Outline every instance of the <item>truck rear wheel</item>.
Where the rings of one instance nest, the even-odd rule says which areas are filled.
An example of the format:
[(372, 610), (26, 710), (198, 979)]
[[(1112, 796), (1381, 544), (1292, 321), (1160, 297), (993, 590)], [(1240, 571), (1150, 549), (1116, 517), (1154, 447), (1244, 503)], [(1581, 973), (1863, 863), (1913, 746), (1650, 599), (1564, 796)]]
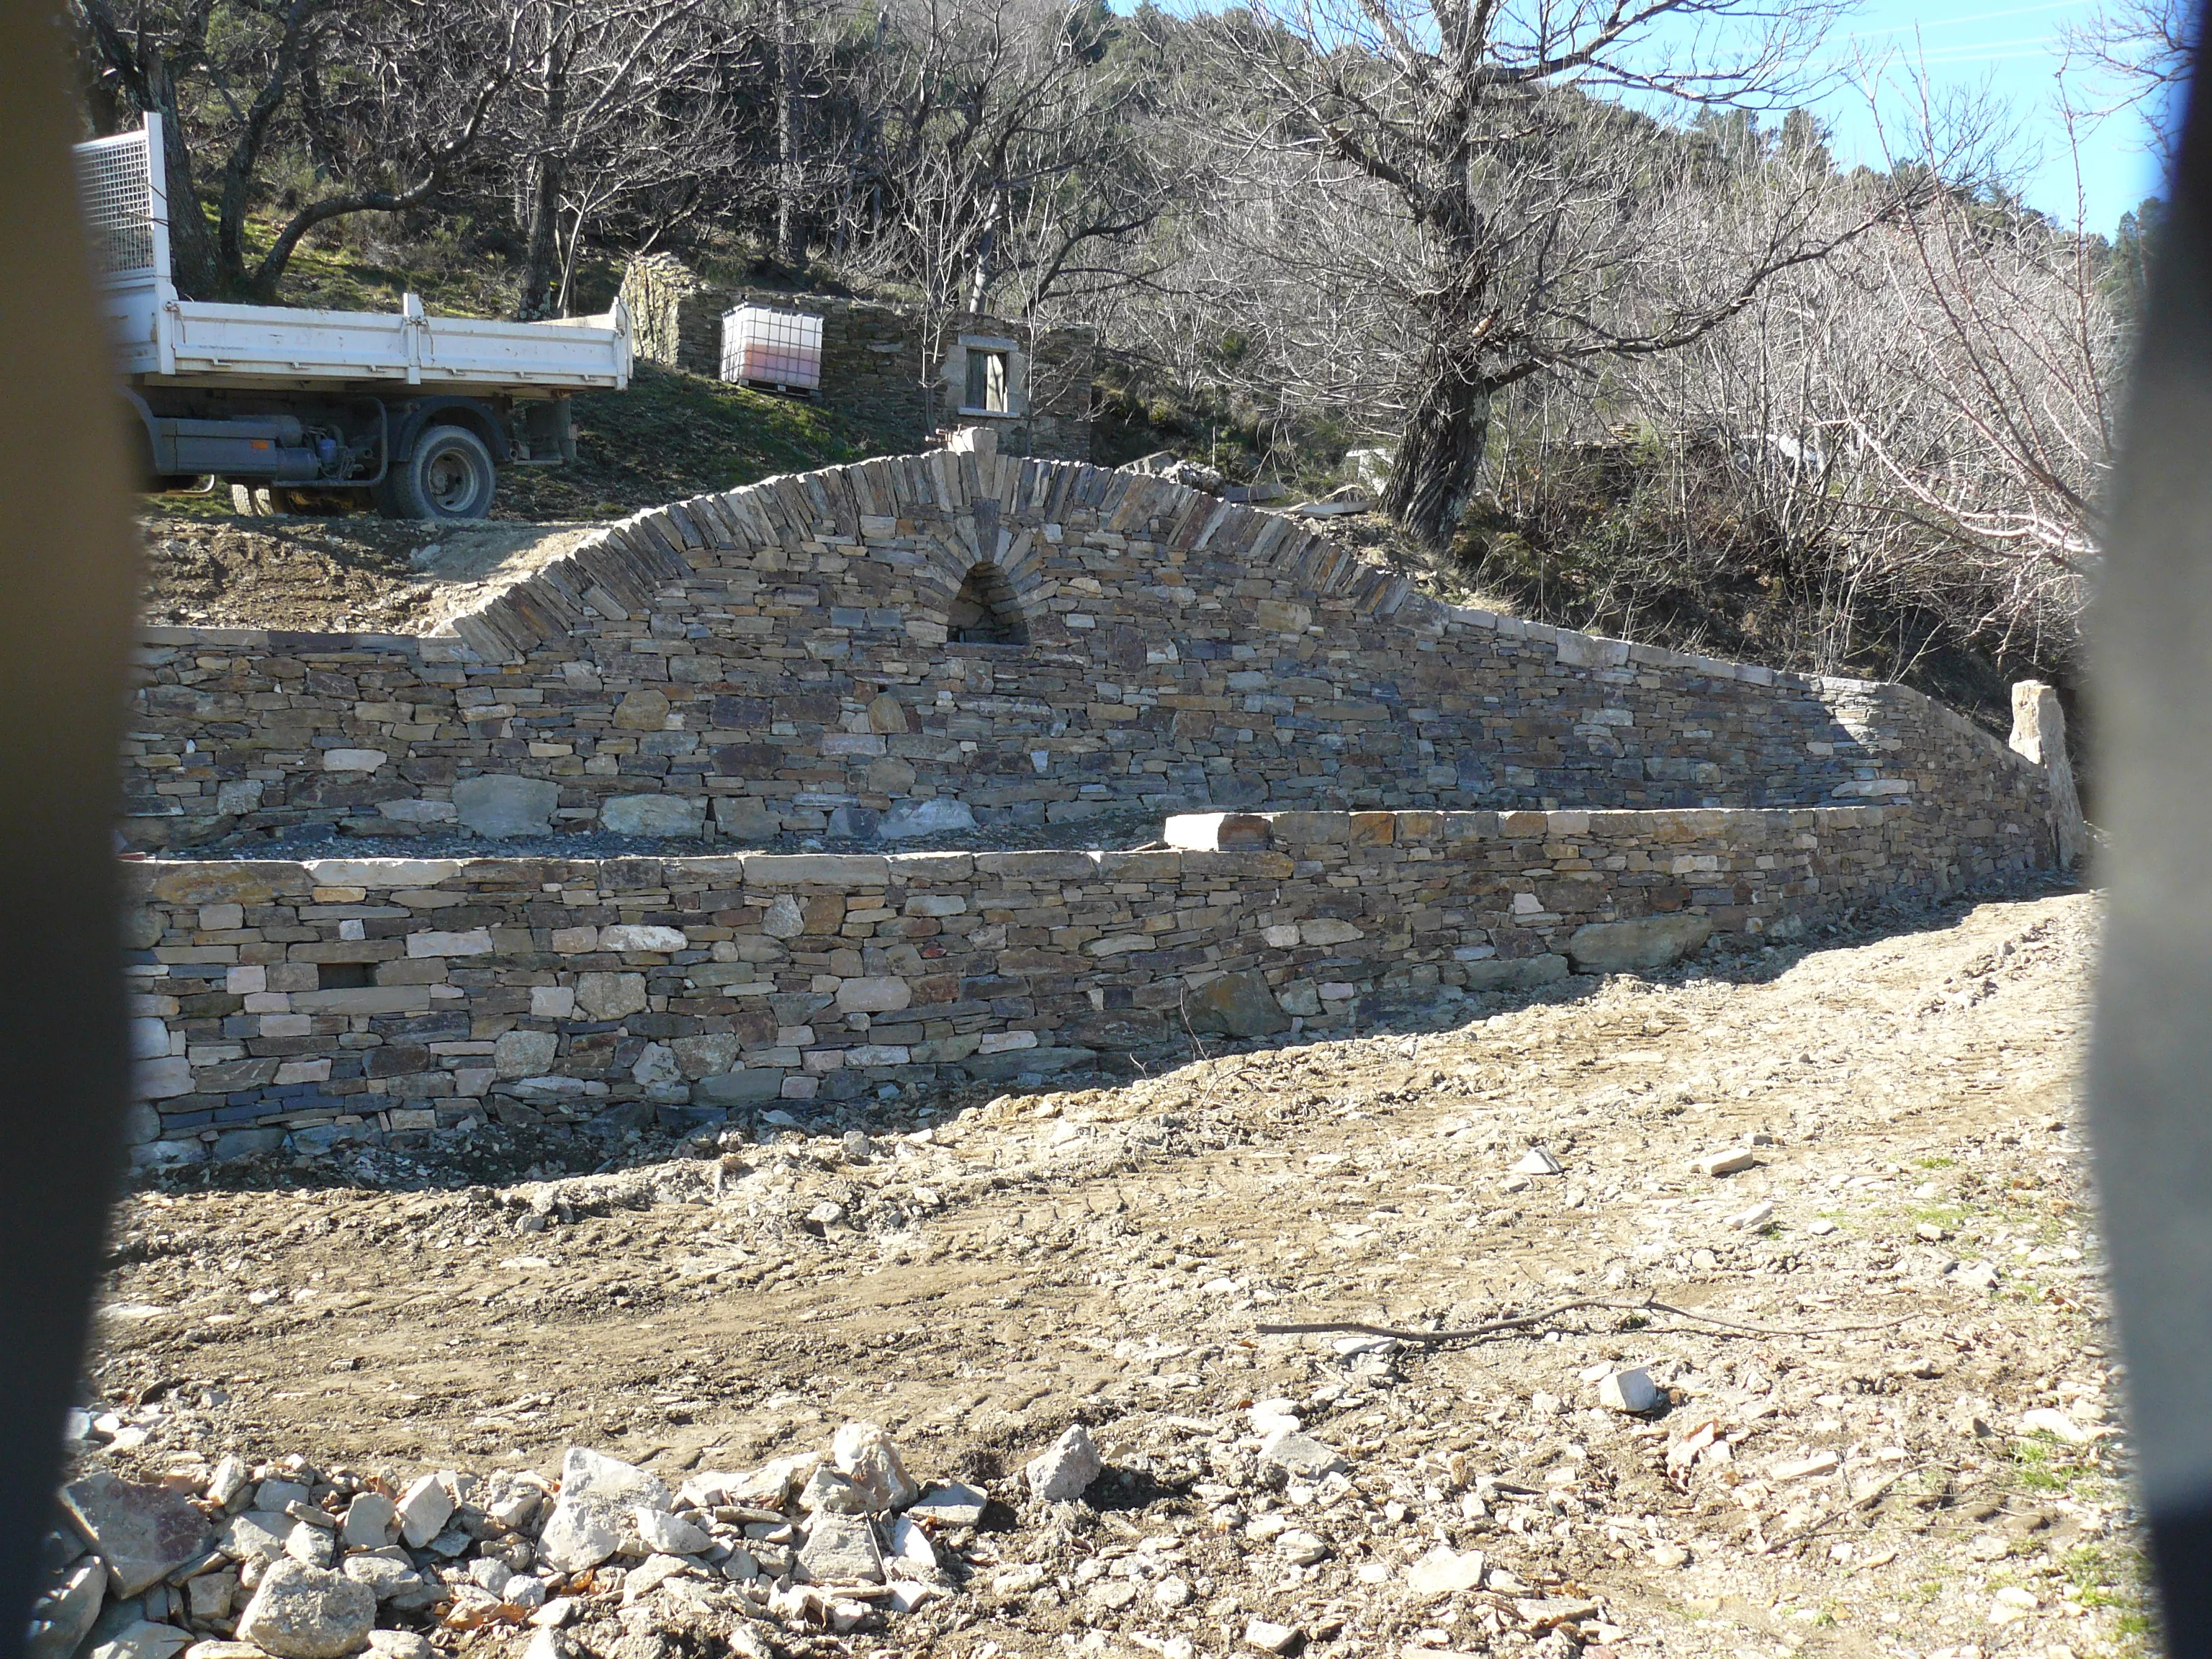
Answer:
[(430, 521), (481, 520), (488, 515), (496, 487), (496, 469), (489, 448), (475, 434), (459, 426), (439, 423), (422, 430), (408, 453), (398, 458), (377, 492), (380, 507), (386, 517)]

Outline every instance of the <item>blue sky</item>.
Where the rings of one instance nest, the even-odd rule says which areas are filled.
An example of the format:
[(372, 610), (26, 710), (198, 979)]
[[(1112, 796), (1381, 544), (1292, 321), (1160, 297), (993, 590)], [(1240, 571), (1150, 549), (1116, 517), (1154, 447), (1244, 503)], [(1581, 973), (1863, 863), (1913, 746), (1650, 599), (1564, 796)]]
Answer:
[[(1938, 88), (1988, 89), (2010, 104), (2020, 121), (2025, 149), (2040, 152), (2040, 162), (2027, 173), (2023, 193), (2031, 204), (2069, 223), (2076, 216), (2075, 168), (2053, 107), (2064, 57), (2062, 30), (2090, 16), (2094, 0), (1940, 0), (1932, 5), (1908, 0), (1867, 0), (1838, 27), (1829, 50), (1838, 61), (1889, 52), (1901, 69), (1919, 62)], [(2083, 131), (2081, 147), (2081, 197), (2086, 228), (2110, 234), (2122, 213), (2162, 190), (2144, 118), (2130, 112), (2113, 116)], [(1845, 87), (1812, 105), (1835, 132), (1834, 149), (1839, 162), (1881, 165), (1883, 155), (1876, 125), (1863, 93)], [(1894, 131), (1903, 110), (1902, 76), (1893, 73), (1884, 83), (1885, 125)], [(2082, 86), (2081, 97), (2092, 102), (2097, 88)]]
[[(1838, 83), (1808, 105), (1832, 132), (1832, 149), (1840, 165), (1886, 165), (1881, 133), (1886, 128), (1902, 160), (1912, 151), (1900, 143), (1910, 124), (1909, 70), (1922, 67), (1937, 94), (1987, 92), (2008, 105), (2020, 137), (2021, 191), (2029, 204), (2056, 219), (2111, 235), (2121, 216), (2164, 190), (2146, 118), (2131, 110), (2080, 127), (2079, 179), (2056, 107), (2066, 56), (2063, 32), (2088, 22), (2098, 0), (1860, 0), (1857, 8), (1837, 23), (1815, 70), (1837, 71)], [(1885, 58), (1891, 68), (1879, 82), (1884, 113), (1878, 124), (1862, 84), (1850, 84), (1844, 71)], [(2078, 108), (2110, 102), (2111, 88), (2089, 83), (2078, 66), (2067, 76)], [(1163, 0), (1171, 10), (1207, 9), (1234, 0)], [(1117, 11), (1132, 9), (1138, 0), (1109, 0)], [(1661, 103), (1654, 113), (1683, 113)], [(1653, 39), (1667, 43), (1664, 28)]]

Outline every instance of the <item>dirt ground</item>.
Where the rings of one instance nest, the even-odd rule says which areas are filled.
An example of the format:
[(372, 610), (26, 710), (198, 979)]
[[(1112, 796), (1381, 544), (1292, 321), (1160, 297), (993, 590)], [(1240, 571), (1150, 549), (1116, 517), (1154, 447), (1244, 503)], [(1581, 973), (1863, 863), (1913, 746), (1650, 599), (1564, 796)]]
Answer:
[(243, 518), (160, 514), (144, 519), (145, 620), (155, 624), (426, 634), (568, 551), (590, 527), (580, 525), (521, 525), (494, 521), (459, 527), (385, 520), (373, 516)]
[[(861, 1140), (788, 1129), (730, 1154), (506, 1188), (367, 1191), (303, 1167), (294, 1190), (137, 1191), (121, 1206), (89, 1381), (106, 1418), (88, 1460), (188, 1480), (225, 1452), (378, 1471), (558, 1469), (564, 1446), (589, 1446), (677, 1480), (826, 1449), (848, 1419), (882, 1424), (919, 1480), (968, 1479), (997, 1499), (981, 1526), (940, 1538), (948, 1595), (833, 1636), (723, 1588), (578, 1597), (576, 1645), (612, 1659), (737, 1652), (1249, 1653), (1248, 1630), (1285, 1652), (1772, 1659), (1786, 1655), (2087, 1657), (2142, 1650), (2144, 1625), (2074, 1087), (2085, 1024), (2095, 901), (2067, 894), (1981, 904), (1918, 933), (1570, 986), (1526, 1005), (1467, 1004), (1353, 1040), (1218, 1055), (1130, 1085), (1006, 1098)], [(1023, 1486), (1023, 1463), (1078, 1421), (1095, 1436), (1109, 1471), (1079, 1504), (1044, 1504)], [(1270, 1322), (1457, 1328), (1589, 1304), (1458, 1343), (1263, 1333)], [(1284, 1474), (1264, 1450), (1290, 1417), (1343, 1462), (1341, 1473)], [(1600, 1404), (1603, 1378), (1635, 1367), (1663, 1395), (1646, 1416)], [(532, 1633), (493, 1620), (439, 1645), (502, 1655)], [(1743, 1149), (1750, 1166), (1722, 1176), (1692, 1171), (1700, 1154)], [(1516, 1172), (1539, 1147), (1561, 1173)]]

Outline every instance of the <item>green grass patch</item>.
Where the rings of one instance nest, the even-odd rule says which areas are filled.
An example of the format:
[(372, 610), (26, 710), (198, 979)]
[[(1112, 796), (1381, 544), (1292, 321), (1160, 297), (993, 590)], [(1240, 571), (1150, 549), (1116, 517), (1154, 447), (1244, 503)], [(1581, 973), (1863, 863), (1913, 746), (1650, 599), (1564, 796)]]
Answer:
[(499, 516), (543, 521), (608, 518), (682, 497), (738, 488), (777, 474), (810, 471), (890, 452), (890, 447), (866, 428), (807, 401), (775, 396), (647, 363), (639, 363), (627, 392), (581, 394), (573, 401), (579, 458), (574, 465), (548, 469), (512, 469), (502, 479)]
[(2011, 1462), (2014, 1484), (2024, 1490), (2033, 1492), (2063, 1492), (2069, 1489), (2073, 1478), (2081, 1472), (2081, 1465), (2062, 1456), (2059, 1442), (2044, 1431), (2032, 1437), (2013, 1440), (2007, 1444), (2007, 1455)]

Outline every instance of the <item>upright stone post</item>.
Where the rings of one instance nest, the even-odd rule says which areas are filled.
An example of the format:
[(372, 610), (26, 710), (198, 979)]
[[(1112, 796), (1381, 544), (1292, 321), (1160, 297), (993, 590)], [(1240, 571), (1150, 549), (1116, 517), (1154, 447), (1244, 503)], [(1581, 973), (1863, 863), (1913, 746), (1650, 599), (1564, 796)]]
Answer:
[(981, 461), (988, 462), (995, 458), (998, 437), (996, 429), (987, 425), (977, 424), (963, 427), (952, 432), (947, 439), (946, 448), (954, 453), (974, 453)]
[(2045, 768), (2048, 778), (2051, 831), (2059, 867), (2072, 868), (2087, 849), (2087, 830), (2067, 750), (2065, 714), (2056, 689), (2033, 679), (2017, 683), (2012, 687), (2013, 726), (2008, 747), (2032, 763)]

